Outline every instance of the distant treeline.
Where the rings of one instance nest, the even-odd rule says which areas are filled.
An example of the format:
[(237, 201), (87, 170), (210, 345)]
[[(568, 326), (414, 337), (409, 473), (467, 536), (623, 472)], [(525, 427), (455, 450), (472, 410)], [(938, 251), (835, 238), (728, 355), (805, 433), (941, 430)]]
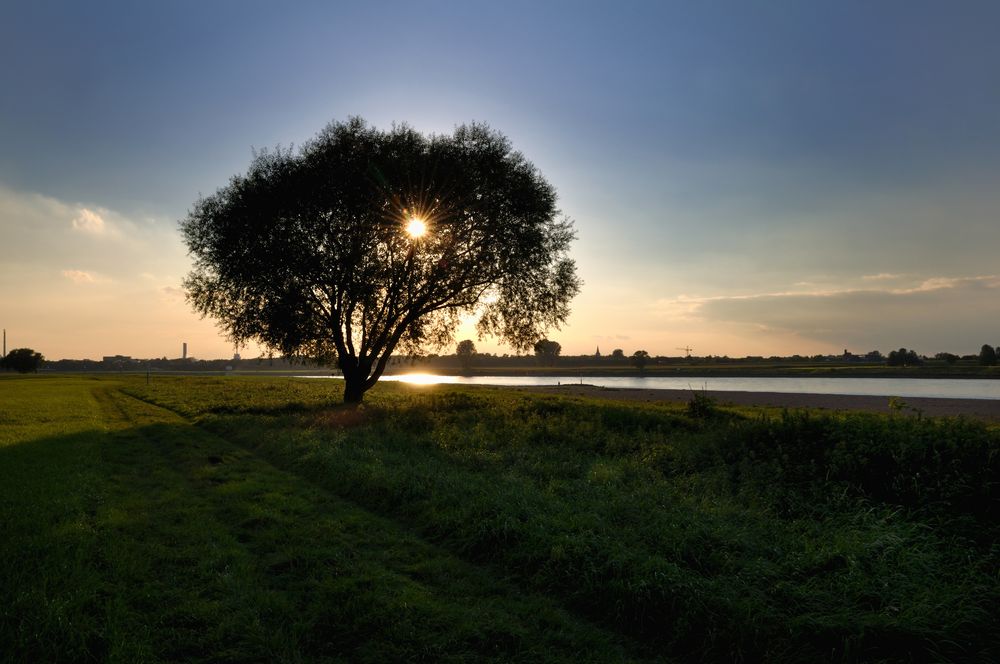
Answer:
[[(905, 348), (891, 351), (886, 355), (876, 350), (863, 354), (845, 353), (834, 355), (748, 356), (737, 358), (723, 355), (691, 356), (644, 356), (643, 366), (729, 365), (733, 366), (842, 364), (875, 366), (966, 365), (995, 366), (1000, 356), (1000, 349), (985, 344), (978, 354), (959, 355), (943, 352), (930, 357)], [(628, 368), (636, 366), (636, 355), (646, 353), (640, 350), (628, 356), (618, 348), (610, 354), (560, 355), (557, 348), (531, 354), (503, 354), (468, 352), (468, 346), (460, 347), (461, 353), (412, 356), (393, 356), (386, 371), (392, 373), (419, 368), (437, 371), (455, 371), (472, 369), (554, 367)], [(64, 372), (151, 371), (215, 372), (230, 371), (295, 371), (304, 369), (337, 371), (335, 363), (318, 363), (305, 358), (262, 357), (203, 360), (191, 358), (160, 358), (140, 359), (123, 356), (111, 356), (100, 360), (82, 359), (45, 360), (43, 370)]]
[(172, 359), (162, 358), (140, 359), (121, 356), (100, 360), (82, 359), (84, 360), (66, 359), (45, 362), (43, 368), (48, 371), (71, 372), (103, 372), (110, 371), (133, 372), (150, 370), (155, 371), (177, 371), (208, 372), (234, 370), (245, 371), (294, 370), (303, 368), (303, 361), (280, 358), (226, 359), (201, 360), (191, 358), (185, 359)]

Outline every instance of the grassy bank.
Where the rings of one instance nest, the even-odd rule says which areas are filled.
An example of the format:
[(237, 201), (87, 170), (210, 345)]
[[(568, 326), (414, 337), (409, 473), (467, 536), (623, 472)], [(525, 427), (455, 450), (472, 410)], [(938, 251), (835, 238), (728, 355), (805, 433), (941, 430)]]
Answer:
[(621, 404), (484, 389), (379, 385), (359, 410), (340, 406), (336, 383), (276, 378), (127, 378), (43, 378), (0, 381), (0, 555), (12, 563), (0, 570), (0, 643), (8, 643), (11, 659), (229, 660), (386, 659), (520, 660), (767, 659), (799, 660), (997, 659), (1000, 606), (1000, 436), (980, 424), (961, 421), (723, 410), (700, 398), (686, 408)]

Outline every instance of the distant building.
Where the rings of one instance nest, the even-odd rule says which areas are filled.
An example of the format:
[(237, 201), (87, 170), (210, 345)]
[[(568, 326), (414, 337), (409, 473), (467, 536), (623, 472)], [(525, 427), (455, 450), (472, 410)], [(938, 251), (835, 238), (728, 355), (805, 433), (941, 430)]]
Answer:
[(111, 356), (103, 356), (102, 361), (106, 364), (119, 364), (128, 363), (132, 361), (131, 356), (117, 355)]
[(595, 355), (593, 356), (598, 359), (602, 357), (601, 350), (600, 352), (599, 346), (597, 346)]

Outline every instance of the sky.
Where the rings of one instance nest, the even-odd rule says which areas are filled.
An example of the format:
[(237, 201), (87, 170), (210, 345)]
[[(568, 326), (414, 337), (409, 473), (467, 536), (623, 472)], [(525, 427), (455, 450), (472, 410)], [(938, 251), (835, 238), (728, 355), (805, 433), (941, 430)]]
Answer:
[[(550, 334), (570, 354), (644, 349), (651, 353), (744, 356), (886, 351), (903, 346), (925, 353), (975, 353), (983, 343), (1000, 344), (1000, 44), (1000, 4), (993, 2), (852, 1), (822, 2), (476, 2), (53, 2), (5, 3), (0, 24), (0, 320), (11, 348), (29, 346), (50, 358), (179, 357), (183, 341), (197, 358), (230, 357), (234, 347), (185, 302), (181, 282), (192, 265), (177, 228), (199, 196), (210, 194), (249, 166), (253, 148), (304, 143), (331, 121), (358, 115), (382, 129), (401, 121), (424, 133), (446, 133), (469, 121), (485, 122), (508, 136), (558, 191), (560, 209), (574, 221), (578, 237), (571, 251), (584, 285), (566, 325)], [(492, 339), (475, 340), (480, 351), (507, 352)]]

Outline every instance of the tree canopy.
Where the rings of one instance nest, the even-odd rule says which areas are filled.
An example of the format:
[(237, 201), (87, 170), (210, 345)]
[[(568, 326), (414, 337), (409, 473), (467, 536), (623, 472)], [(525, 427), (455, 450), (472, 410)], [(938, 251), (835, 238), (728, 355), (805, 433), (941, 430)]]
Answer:
[(554, 366), (561, 352), (561, 345), (557, 342), (546, 339), (541, 339), (535, 343), (533, 348), (537, 359), (541, 364), (549, 366)]
[(0, 368), (13, 370), (22, 373), (37, 372), (39, 368), (44, 360), (44, 356), (30, 348), (20, 348), (11, 350), (5, 357), (0, 358)]
[(636, 350), (630, 358), (632, 364), (641, 371), (643, 371), (651, 359), (649, 353), (644, 350)]
[(922, 364), (922, 360), (914, 350), (908, 350), (904, 347), (890, 352), (887, 357), (887, 366), (917, 366)]
[(456, 349), (456, 355), (464, 370), (468, 371), (472, 367), (473, 359), (477, 352), (474, 342), (470, 339), (466, 339), (458, 342)]
[(580, 283), (567, 252), (574, 235), (571, 222), (558, 212), (554, 189), (504, 135), (478, 123), (459, 127), (450, 135), (425, 136), (404, 125), (382, 132), (355, 118), (331, 124), (300, 150), (279, 149), (256, 152), (247, 173), (235, 176), (213, 195), (198, 200), (180, 228), (195, 265), (184, 283), (189, 302), (203, 315), (213, 317), (234, 343), (256, 342), (283, 355), (338, 363), (345, 380), (345, 401), (357, 401), (377, 382), (396, 346), (409, 350), (447, 345), (462, 315), (477, 317), (477, 330), (523, 351), (565, 320)]
[(998, 361), (997, 351), (991, 346), (985, 343), (981, 348), (978, 358), (979, 364), (985, 366), (995, 366)]

